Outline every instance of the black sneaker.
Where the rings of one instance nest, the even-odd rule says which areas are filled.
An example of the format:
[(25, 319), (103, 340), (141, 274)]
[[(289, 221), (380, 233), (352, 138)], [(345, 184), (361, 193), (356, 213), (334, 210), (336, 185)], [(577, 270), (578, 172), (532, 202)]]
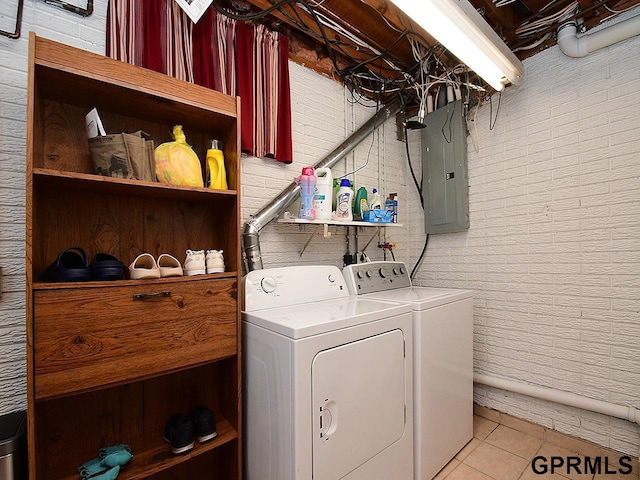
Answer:
[(195, 427), (195, 435), (200, 443), (206, 442), (217, 436), (215, 421), (215, 416), (211, 410), (202, 406), (195, 406), (190, 413), (190, 417)]
[(174, 454), (180, 454), (185, 453), (194, 448), (194, 424), (190, 417), (180, 414), (174, 414), (169, 420), (166, 425), (164, 433), (164, 440), (170, 443)]

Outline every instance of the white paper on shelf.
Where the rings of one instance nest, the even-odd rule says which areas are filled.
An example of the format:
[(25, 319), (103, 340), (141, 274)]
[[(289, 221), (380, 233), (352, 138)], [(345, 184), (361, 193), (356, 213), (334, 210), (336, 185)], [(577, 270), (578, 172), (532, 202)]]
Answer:
[(106, 132), (104, 128), (99, 115), (96, 108), (94, 108), (85, 116), (85, 120), (87, 135), (88, 138), (93, 138), (99, 136), (105, 136)]
[(197, 23), (201, 17), (209, 7), (213, 0), (176, 0), (179, 6), (184, 10), (194, 23)]

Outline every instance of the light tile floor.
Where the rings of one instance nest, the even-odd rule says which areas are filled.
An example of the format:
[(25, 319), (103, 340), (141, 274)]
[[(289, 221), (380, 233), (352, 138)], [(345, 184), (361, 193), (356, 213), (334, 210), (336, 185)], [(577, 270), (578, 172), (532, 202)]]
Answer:
[[(638, 457), (632, 457), (630, 461), (621, 454), (586, 441), (571, 437), (532, 423), (476, 405), (474, 409), (474, 438), (443, 469), (433, 480), (535, 480), (540, 479), (569, 480), (639, 480)], [(556, 462), (562, 461), (566, 464), (551, 473), (550, 468), (551, 457), (559, 457)], [(579, 474), (576, 468), (567, 469), (568, 456), (574, 464), (579, 461)], [(592, 465), (596, 465), (595, 469), (585, 469), (585, 457), (589, 458)], [(534, 457), (544, 457), (545, 461), (539, 460), (532, 464)], [(598, 457), (600, 462), (599, 472), (596, 464)], [(540, 472), (547, 466), (547, 473), (535, 473)]]

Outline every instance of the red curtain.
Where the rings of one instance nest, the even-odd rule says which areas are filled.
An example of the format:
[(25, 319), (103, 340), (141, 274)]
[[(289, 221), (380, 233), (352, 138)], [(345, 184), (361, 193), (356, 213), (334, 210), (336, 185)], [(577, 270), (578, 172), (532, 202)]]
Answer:
[(253, 156), (274, 158), (283, 163), (292, 163), (291, 112), (288, 60), (289, 41), (285, 35), (270, 31), (261, 25), (254, 26), (228, 18), (210, 7), (195, 25), (173, 0), (109, 0), (107, 21), (107, 56), (147, 68), (232, 95), (241, 96), (241, 148), (243, 152)]

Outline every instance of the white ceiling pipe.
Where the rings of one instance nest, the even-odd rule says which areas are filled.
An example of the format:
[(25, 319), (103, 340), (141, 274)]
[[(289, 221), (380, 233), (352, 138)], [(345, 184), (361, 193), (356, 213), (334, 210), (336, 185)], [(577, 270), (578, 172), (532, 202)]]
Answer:
[(619, 418), (633, 422), (640, 425), (640, 410), (631, 406), (624, 406), (585, 397), (569, 392), (561, 391), (535, 385), (526, 384), (505, 379), (482, 374), (474, 373), (474, 382), (480, 384), (544, 400), (578, 408), (585, 410)]
[(640, 34), (640, 14), (592, 33), (577, 37), (577, 27), (575, 22), (567, 23), (558, 27), (557, 38), (557, 43), (561, 51), (566, 55), (572, 57), (583, 57), (597, 50), (614, 44)]

